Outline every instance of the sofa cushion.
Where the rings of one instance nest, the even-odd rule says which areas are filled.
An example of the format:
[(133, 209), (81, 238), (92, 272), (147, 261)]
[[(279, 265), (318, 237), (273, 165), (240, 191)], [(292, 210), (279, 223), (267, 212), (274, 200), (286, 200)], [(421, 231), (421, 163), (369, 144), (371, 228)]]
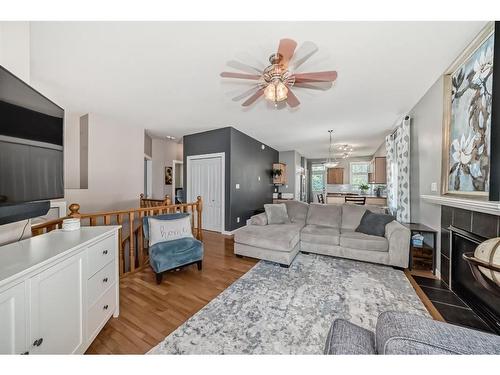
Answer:
[(323, 226), (335, 228), (340, 228), (341, 220), (342, 206), (333, 204), (319, 204), (313, 203), (309, 205), (308, 215), (307, 215), (306, 224), (310, 224)]
[(290, 222), (287, 212), (287, 208), (285, 204), (264, 204), (265, 212), (267, 216), (267, 220), (268, 224), (284, 224)]
[(250, 224), (253, 225), (267, 225), (268, 223), (267, 216), (265, 212), (255, 215), (253, 215), (250, 219)]
[(361, 219), (367, 209), (375, 213), (385, 213), (385, 209), (379, 206), (367, 205), (343, 204), (342, 207), (342, 213), (341, 224), (342, 229), (348, 229), (353, 231), (360, 225)]
[(402, 312), (389, 311), (381, 314), (378, 319), (376, 329), (376, 345), (378, 354), (465, 354), (469, 355), (480, 354), (500, 354), (500, 336), (453, 325), (437, 321), (424, 317)]
[(369, 235), (363, 233), (351, 231), (342, 231), (340, 238), (340, 246), (347, 248), (354, 249), (364, 250), (381, 251), (383, 252), (388, 251), (389, 244), (386, 238), (377, 236)]
[(366, 210), (361, 219), (360, 225), (356, 229), (355, 231), (370, 235), (376, 235), (374, 236), (384, 237), (385, 233), (385, 228), (388, 223), (394, 221), (394, 217), (390, 215), (384, 214), (378, 214), (373, 212), (369, 210)]
[(236, 231), (234, 237), (235, 242), (247, 245), (280, 251), (291, 251), (297, 244), (300, 238), (300, 231), (303, 226), (295, 223), (288, 224), (271, 224), (263, 226), (249, 225), (241, 228)]
[(336, 228), (310, 224), (305, 226), (301, 231), (300, 237), (302, 241), (315, 244), (332, 245), (339, 245), (340, 237), (340, 229)]
[(201, 242), (191, 237), (192, 238), (182, 238), (166, 242), (157, 243), (149, 248), (149, 253), (150, 263), (155, 273), (159, 273), (188, 264), (198, 261), (203, 259), (203, 246)]
[(289, 218), (292, 223), (305, 223), (307, 215), (309, 208), (309, 204), (304, 202), (293, 200), (291, 200), (284, 203), (287, 207), (287, 211)]
[(324, 350), (324, 354), (339, 355), (363, 355), (376, 354), (375, 343), (375, 336), (373, 332), (358, 326), (343, 319), (336, 319), (333, 323), (328, 334)]

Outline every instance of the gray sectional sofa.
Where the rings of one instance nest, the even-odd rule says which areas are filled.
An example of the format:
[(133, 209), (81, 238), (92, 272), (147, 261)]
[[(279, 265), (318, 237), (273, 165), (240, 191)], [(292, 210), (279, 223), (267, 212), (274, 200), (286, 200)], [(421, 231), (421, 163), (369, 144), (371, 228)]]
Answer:
[(445, 323), (403, 312), (388, 311), (381, 314), (378, 319), (375, 332), (368, 330), (342, 319), (335, 320), (331, 327), (326, 341), (324, 353), (335, 355), (400, 354), (404, 355), (417, 354), (465, 354), (469, 355), (476, 354), (500, 354), (500, 336)]
[(276, 262), (285, 266), (289, 266), (299, 251), (333, 256), (382, 264), (404, 268), (408, 267), (410, 232), (406, 227), (395, 221), (386, 225), (384, 237), (363, 234), (355, 231), (364, 213), (368, 210), (379, 213), (384, 213), (383, 208), (376, 206), (361, 206), (350, 204), (337, 205), (331, 204), (309, 204), (297, 201), (285, 202), (290, 222), (285, 224), (267, 224), (267, 217), (265, 213), (252, 216), (248, 225), (237, 230), (234, 236), (235, 244), (234, 249), (235, 255), (246, 256)]

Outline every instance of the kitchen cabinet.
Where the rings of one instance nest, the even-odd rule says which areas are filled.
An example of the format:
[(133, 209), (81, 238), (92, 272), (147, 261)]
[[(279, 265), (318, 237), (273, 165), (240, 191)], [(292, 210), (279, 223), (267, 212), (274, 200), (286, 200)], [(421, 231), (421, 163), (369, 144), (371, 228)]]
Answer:
[(343, 184), (344, 178), (344, 169), (342, 168), (329, 168), (327, 171), (327, 184)]
[(387, 184), (386, 177), (386, 157), (375, 157), (371, 160), (370, 164), (368, 177), (369, 183), (378, 184)]

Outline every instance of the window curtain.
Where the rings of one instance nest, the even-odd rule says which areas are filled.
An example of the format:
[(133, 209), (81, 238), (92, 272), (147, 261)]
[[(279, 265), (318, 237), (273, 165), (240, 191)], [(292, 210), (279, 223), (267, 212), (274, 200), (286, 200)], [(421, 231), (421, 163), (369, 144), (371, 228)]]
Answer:
[(389, 209), (392, 215), (394, 215), (398, 221), (406, 223), (410, 221), (410, 177), (409, 173), (410, 163), (410, 119), (407, 115), (402, 122), (391, 135), (386, 136), (387, 166), (387, 200)]

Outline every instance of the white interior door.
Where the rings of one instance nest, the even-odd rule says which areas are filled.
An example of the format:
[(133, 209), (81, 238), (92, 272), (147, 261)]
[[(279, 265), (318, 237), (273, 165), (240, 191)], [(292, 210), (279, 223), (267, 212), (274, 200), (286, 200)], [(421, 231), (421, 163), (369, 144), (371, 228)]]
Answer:
[(190, 160), (189, 167), (189, 178), (188, 182), (189, 196), (190, 200), (194, 201), (197, 196), (201, 196), (203, 201), (202, 220), (202, 229), (221, 232), (223, 221), (223, 157), (207, 157), (205, 158), (198, 158)]

